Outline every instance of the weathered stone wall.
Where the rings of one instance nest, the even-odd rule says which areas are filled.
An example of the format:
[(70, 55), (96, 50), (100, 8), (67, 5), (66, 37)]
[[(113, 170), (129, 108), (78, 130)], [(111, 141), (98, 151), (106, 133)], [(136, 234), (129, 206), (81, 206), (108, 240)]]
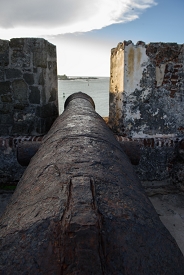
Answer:
[(36, 38), (16, 38), (9, 41), (5, 40), (0, 40), (0, 182), (5, 182), (8, 180), (18, 180), (22, 173), (22, 169), (16, 160), (16, 140), (21, 140), (24, 135), (24, 137), (31, 136), (41, 136), (47, 133), (58, 114), (57, 74), (56, 47), (44, 39)]
[(56, 52), (56, 47), (43, 39), (27, 38), (20, 38), (16, 39), (11, 39), (10, 41), (0, 40), (0, 136), (15, 135), (42, 135), (47, 133), (58, 114), (57, 91), (57, 75)]
[(116, 49), (112, 49), (111, 60), (110, 101), (110, 115), (109, 120), (113, 127), (114, 131), (125, 136), (132, 137), (159, 137), (160, 134), (169, 137), (183, 136), (184, 132), (184, 114), (183, 110), (184, 106), (184, 45), (178, 45), (174, 43), (151, 43), (147, 45), (140, 43), (134, 45), (130, 42), (119, 43)]
[(3, 136), (5, 137), (0, 137), (0, 188), (5, 185), (10, 184), (8, 185), (14, 184), (12, 185), (17, 184), (23, 174), (24, 170), (25, 172), (25, 167), (22, 166), (18, 163), (17, 158), (17, 148), (19, 144), (23, 142), (28, 141), (31, 143), (37, 142), (42, 140), (42, 136), (16, 136), (18, 137), (12, 136), (6, 136), (8, 137)]
[[(111, 56), (110, 100), (110, 104), (109, 125), (117, 135), (130, 139), (137, 140), (142, 139), (142, 156), (138, 170), (141, 180), (156, 180), (171, 179), (172, 168), (177, 166), (173, 163), (177, 158), (177, 144), (184, 138), (184, 45), (179, 45), (175, 43), (151, 43), (147, 45), (143, 42), (139, 42), (135, 45), (130, 41), (125, 41), (119, 44), (115, 49), (112, 49)], [(144, 143), (145, 140), (150, 140), (153, 145), (148, 148)], [(162, 140), (163, 146), (156, 146), (158, 139)]]

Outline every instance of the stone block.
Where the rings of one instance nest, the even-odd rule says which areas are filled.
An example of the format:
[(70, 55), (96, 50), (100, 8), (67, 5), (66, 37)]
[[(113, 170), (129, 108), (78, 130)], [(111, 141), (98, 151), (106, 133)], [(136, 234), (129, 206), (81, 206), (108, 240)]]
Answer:
[(8, 103), (0, 103), (0, 115), (3, 114), (12, 113), (13, 109), (13, 108), (12, 104)]
[(16, 109), (19, 110), (24, 110), (27, 105), (28, 107), (28, 104), (19, 103), (15, 103), (13, 107), (14, 107), (15, 111)]
[(32, 73), (25, 73), (23, 76), (23, 77), (25, 81), (28, 85), (33, 85), (34, 83), (34, 77)]
[(55, 120), (55, 116), (54, 118), (52, 117), (49, 117), (45, 118), (37, 118), (36, 122), (35, 123), (35, 129), (37, 133), (37, 134), (42, 135), (48, 132), (52, 125)]
[(9, 41), (5, 40), (0, 40), (0, 67), (5, 67), (9, 65)]
[(20, 50), (13, 50), (13, 52), (11, 58), (11, 64), (16, 67), (29, 67), (31, 64), (31, 57), (29, 55), (25, 54)]
[(17, 69), (6, 69), (5, 71), (6, 79), (8, 79), (21, 78), (22, 77), (22, 73), (21, 70)]
[(48, 132), (50, 129), (52, 125), (56, 119), (56, 117), (49, 117), (45, 119), (45, 125), (44, 123), (45, 127), (45, 132)]
[(8, 51), (9, 45), (9, 41), (7, 40), (1, 40), (0, 38), (0, 54), (6, 54)]
[(48, 42), (47, 43), (47, 47), (46, 45), (48, 56), (49, 54), (50, 58), (54, 58), (55, 60), (56, 54), (56, 47), (52, 44)]
[(2, 95), (1, 97), (1, 101), (4, 102), (6, 102), (11, 103), (12, 101), (12, 96), (10, 95)]
[(36, 116), (43, 118), (52, 117), (52, 116), (57, 117), (58, 115), (58, 110), (55, 104), (53, 103), (49, 103), (43, 106), (38, 106), (36, 109)]
[(35, 52), (34, 55), (34, 60), (33, 58), (34, 66), (43, 68), (47, 68), (47, 64), (46, 60), (47, 56), (45, 52)]
[(38, 84), (44, 86), (45, 82), (45, 79), (44, 78), (45, 72), (42, 71), (39, 75), (38, 82)]
[(12, 86), (13, 90), (14, 99), (20, 101), (18, 102), (23, 102), (27, 101), (28, 91), (28, 87), (24, 80), (20, 79), (19, 80), (15, 80), (12, 82)]
[(47, 60), (48, 62), (48, 58), (51, 59), (55, 59), (56, 57), (56, 47), (47, 41), (43, 39), (37, 39), (34, 46), (33, 59), (33, 66), (36, 67), (46, 68), (48, 67)]
[(42, 86), (42, 88), (40, 92), (41, 100), (41, 106), (45, 105), (46, 103), (47, 105), (47, 98), (45, 86)]
[(25, 68), (29, 68), (31, 65), (31, 43), (31, 39), (23, 38), (14, 38), (10, 40), (10, 48), (12, 49), (11, 60), (11, 65), (15, 67), (13, 68), (20, 68), (24, 69)]
[(22, 38), (12, 38), (9, 43), (10, 47), (13, 48), (21, 50), (23, 50), (24, 44), (24, 40), (26, 39)]
[(13, 123), (13, 118), (11, 114), (4, 114), (0, 116), (0, 123), (3, 124), (12, 125)]
[(15, 110), (13, 116), (14, 121), (17, 122), (23, 122), (25, 120), (24, 117), (24, 112), (21, 110)]
[(5, 136), (10, 135), (10, 133), (11, 125), (4, 125), (0, 124), (0, 136)]
[(40, 91), (38, 87), (36, 86), (31, 86), (29, 87), (30, 91), (29, 98), (29, 102), (32, 104), (40, 104)]
[(8, 81), (4, 81), (6, 82), (0, 82), (0, 95), (6, 94), (11, 92), (11, 83)]
[(58, 62), (54, 61), (52, 63), (53, 74), (57, 77), (57, 63)]
[(0, 80), (1, 82), (5, 81), (5, 77), (4, 70), (2, 69), (0, 69)]
[(49, 103), (50, 102), (58, 100), (57, 99), (57, 93), (56, 89), (53, 88), (50, 93)]
[(47, 66), (49, 70), (52, 69), (52, 62), (50, 61), (49, 60)]
[(30, 133), (29, 126), (27, 122), (25, 121), (21, 121), (19, 122), (14, 122), (11, 132), (11, 135), (29, 135)]

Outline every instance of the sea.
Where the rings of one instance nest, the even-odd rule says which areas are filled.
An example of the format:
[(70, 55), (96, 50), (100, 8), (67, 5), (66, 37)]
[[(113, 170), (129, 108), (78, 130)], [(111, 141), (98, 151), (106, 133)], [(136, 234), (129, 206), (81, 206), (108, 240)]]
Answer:
[[(94, 100), (95, 104), (95, 109), (98, 114), (103, 117), (108, 117), (109, 115), (109, 77), (97, 77), (97, 79), (85, 79), (63, 80), (58, 80), (59, 107), (59, 111), (60, 115), (63, 112), (64, 108), (64, 104), (67, 97), (74, 93), (78, 92), (82, 92), (88, 94)], [(70, 77), (73, 78), (77, 78), (75, 77)]]

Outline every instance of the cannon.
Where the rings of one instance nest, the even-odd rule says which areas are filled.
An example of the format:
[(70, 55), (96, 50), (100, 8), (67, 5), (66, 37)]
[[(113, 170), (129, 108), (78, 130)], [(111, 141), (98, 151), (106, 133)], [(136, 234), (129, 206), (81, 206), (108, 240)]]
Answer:
[(31, 161), (17, 186), (10, 203), (0, 221), (0, 274), (6, 274), (77, 275), (149, 275), (153, 274), (182, 275), (184, 270), (184, 258), (175, 241), (168, 231), (163, 225), (142, 187), (128, 158), (103, 119), (95, 112), (93, 99), (82, 93), (77, 93), (70, 96), (65, 103), (65, 110), (56, 120), (48, 133), (44, 138), (41, 145)]

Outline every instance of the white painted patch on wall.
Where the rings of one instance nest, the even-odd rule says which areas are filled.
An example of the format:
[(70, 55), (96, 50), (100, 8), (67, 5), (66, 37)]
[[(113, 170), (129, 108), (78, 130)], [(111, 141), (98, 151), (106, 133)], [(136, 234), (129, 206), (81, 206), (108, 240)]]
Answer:
[(158, 107), (156, 112), (152, 114), (152, 116), (156, 116), (159, 112), (159, 111)]
[(140, 97), (141, 100), (143, 100), (151, 93), (152, 89), (153, 88), (147, 88), (146, 90), (142, 91), (142, 95)]
[(142, 78), (143, 71), (144, 71), (149, 63), (149, 58), (146, 54), (146, 48), (140, 45), (138, 46), (134, 46), (133, 44), (129, 44), (129, 45), (125, 47), (124, 54), (125, 71), (124, 80), (124, 89), (127, 95), (129, 95), (135, 91), (135, 89), (140, 89), (140, 81)]
[(141, 128), (139, 132), (132, 132), (132, 138), (162, 138), (162, 140), (168, 138), (174, 138), (178, 136), (175, 134), (164, 134), (166, 135), (160, 134), (155, 134), (151, 135), (147, 134), (144, 133), (144, 129), (146, 127), (146, 124), (145, 127), (143, 125)]
[(156, 75), (157, 87), (161, 86), (163, 82), (165, 71), (166, 64), (161, 64), (161, 65), (156, 67)]
[(141, 119), (141, 115), (140, 110), (136, 110), (138, 111), (132, 113), (131, 110), (131, 106), (132, 106), (131, 104), (127, 104), (126, 107), (126, 112), (125, 121), (133, 120), (134, 121), (136, 119)]

